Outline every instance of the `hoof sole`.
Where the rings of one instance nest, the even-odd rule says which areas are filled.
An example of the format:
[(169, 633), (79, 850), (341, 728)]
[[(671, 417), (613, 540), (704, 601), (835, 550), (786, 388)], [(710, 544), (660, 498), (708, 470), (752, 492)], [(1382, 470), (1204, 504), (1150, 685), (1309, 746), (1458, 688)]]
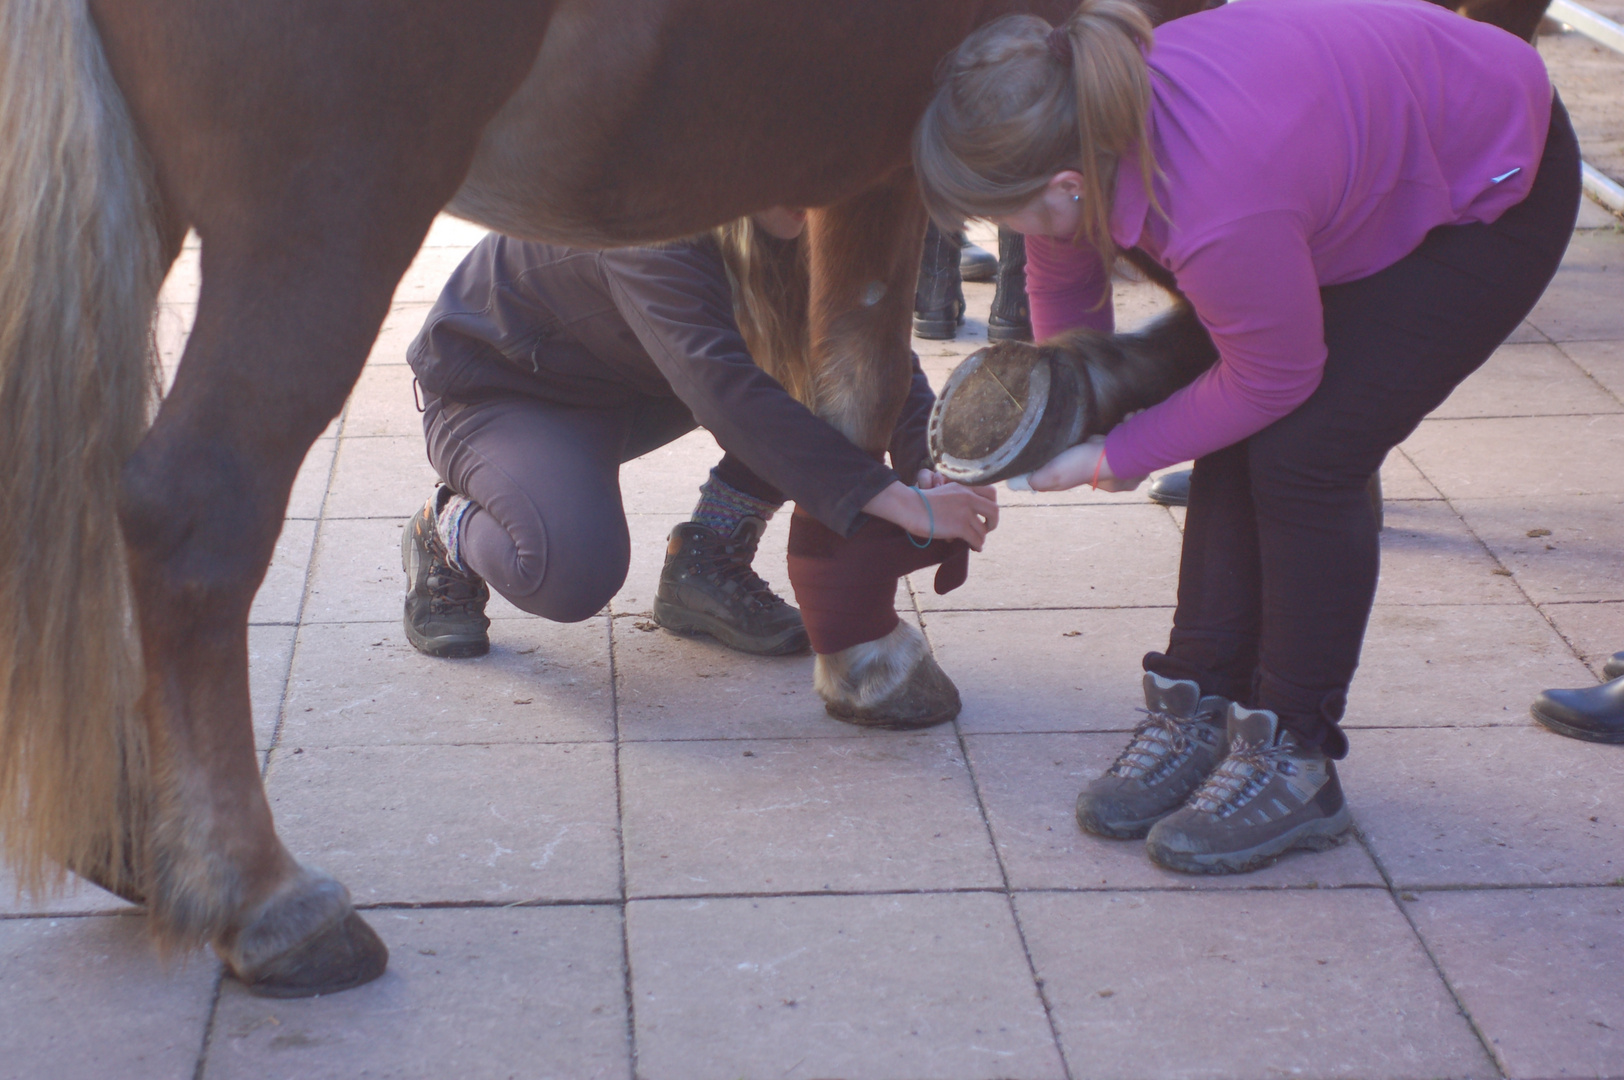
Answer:
[(389, 955), (387, 947), (359, 914), (351, 910), (344, 918), (300, 945), (265, 965), (250, 978), (242, 980), (250, 993), (261, 997), (285, 999), (307, 997), (336, 993), (362, 985), (379, 977), (386, 969)]
[(949, 722), (956, 718), (961, 706), (955, 702), (952, 706), (939, 712), (915, 716), (903, 716), (887, 715), (882, 707), (871, 710), (856, 711), (843, 709), (832, 704), (826, 704), (826, 711), (832, 718), (858, 726), (889, 730), (914, 730), (926, 728)]

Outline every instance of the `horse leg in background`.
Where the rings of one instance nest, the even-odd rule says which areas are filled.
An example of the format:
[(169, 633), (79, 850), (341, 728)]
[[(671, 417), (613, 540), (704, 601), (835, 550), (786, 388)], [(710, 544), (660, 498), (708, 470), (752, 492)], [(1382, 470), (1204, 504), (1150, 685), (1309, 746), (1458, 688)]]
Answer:
[(1461, 14), (1469, 18), (1491, 24), (1532, 42), (1548, 7), (1549, 0), (1466, 0), (1455, 9)]
[(1429, 0), (1431, 2), (1455, 11), (1468, 18), (1493, 25), (1512, 33), (1532, 43), (1550, 0)]
[[(145, 671), (144, 713), (153, 774), (142, 882), (160, 939), (183, 946), (207, 940), (249, 990), (276, 997), (330, 993), (380, 975), (388, 954), (336, 880), (294, 860), (275, 832), (253, 741), (245, 631), (250, 604), (268, 566), (295, 475), (309, 447), (344, 404), (406, 268), (435, 214), (459, 185), (482, 126), (527, 69), (545, 20), (524, 27), (485, 7), (416, 5), (410, 17), (374, 18), (293, 4), (222, 10), (179, 3), (128, 5), (108, 0), (96, 12), (107, 52), (169, 200), (202, 236), (203, 281), (195, 323), (173, 384), (151, 428), (123, 468), (118, 500)], [(428, 61), (459, 53), (485, 60), (453, 68)]]
[[(814, 407), (822, 417), (875, 457), (883, 456), (909, 389), (911, 365), (909, 328), (926, 218), (910, 170), (901, 170), (852, 198), (809, 215)], [(790, 574), (816, 652), (814, 683), (830, 714), (854, 724), (910, 729), (952, 720), (960, 708), (958, 691), (936, 663), (918, 627), (896, 619), (893, 607), (897, 584), (904, 570), (884, 564), (903, 536), (886, 522), (873, 521), (849, 541), (843, 540), (800, 513), (792, 522)], [(834, 626), (819, 625), (827, 608), (836, 610)], [(849, 621), (858, 609), (868, 612), (859, 629)]]

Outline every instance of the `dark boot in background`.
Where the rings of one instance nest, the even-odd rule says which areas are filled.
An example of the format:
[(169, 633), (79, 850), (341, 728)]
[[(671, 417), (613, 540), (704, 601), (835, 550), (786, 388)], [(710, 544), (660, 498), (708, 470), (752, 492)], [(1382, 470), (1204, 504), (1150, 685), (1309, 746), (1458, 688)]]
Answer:
[(932, 222), (927, 231), (916, 291), (914, 331), (918, 337), (933, 340), (952, 340), (963, 321), (965, 308), (960, 273), (961, 246), (954, 235), (941, 232)]
[(969, 240), (964, 231), (952, 234), (960, 248), (960, 279), (965, 282), (983, 283), (995, 281), (998, 263), (997, 256)]
[(999, 256), (995, 292), (988, 321), (988, 338), (989, 342), (1008, 341), (1033, 341), (1033, 335), (1026, 289), (1026, 251), (1024, 235), (999, 228)]

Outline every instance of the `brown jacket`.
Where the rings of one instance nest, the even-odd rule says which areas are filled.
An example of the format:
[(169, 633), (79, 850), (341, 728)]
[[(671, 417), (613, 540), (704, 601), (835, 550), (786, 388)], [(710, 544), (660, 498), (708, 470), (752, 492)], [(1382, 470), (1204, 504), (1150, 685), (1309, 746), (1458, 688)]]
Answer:
[(640, 398), (679, 398), (725, 449), (827, 526), (846, 536), (863, 523), (860, 508), (900, 475), (909, 481), (929, 462), (924, 431), (934, 397), (915, 357), (912, 386), (889, 451), (898, 471), (885, 467), (795, 400), (751, 359), (733, 317), (731, 293), (720, 252), (708, 235), (659, 247), (588, 251), (490, 235), (478, 244), (452, 274), (407, 356), (424, 391), (464, 403), (512, 393), (590, 409), (632, 405)]

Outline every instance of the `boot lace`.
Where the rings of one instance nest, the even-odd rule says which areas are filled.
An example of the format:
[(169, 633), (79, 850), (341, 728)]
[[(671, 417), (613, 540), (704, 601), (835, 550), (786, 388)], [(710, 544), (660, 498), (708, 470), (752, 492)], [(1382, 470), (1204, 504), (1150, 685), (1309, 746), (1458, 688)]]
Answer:
[(1136, 725), (1131, 742), (1119, 755), (1108, 771), (1112, 774), (1125, 779), (1155, 779), (1180, 766), (1194, 750), (1195, 744), (1186, 727), (1191, 721), (1163, 711), (1139, 709), (1147, 717)]
[(696, 573), (719, 584), (734, 583), (746, 606), (753, 608), (768, 608), (783, 602), (753, 569), (753, 559), (758, 545), (753, 541), (739, 542), (725, 539), (710, 551), (700, 550), (693, 565)]
[(1193, 809), (1211, 816), (1226, 817), (1243, 808), (1265, 788), (1275, 773), (1289, 774), (1296, 769), (1288, 755), (1290, 748), (1285, 742), (1268, 745), (1237, 740), (1231, 744), (1229, 753), (1190, 798), (1189, 804)]
[(483, 581), (461, 575), (448, 565), (437, 559), (425, 581), (431, 614), (440, 615), (478, 615), (489, 598), (489, 592)]

